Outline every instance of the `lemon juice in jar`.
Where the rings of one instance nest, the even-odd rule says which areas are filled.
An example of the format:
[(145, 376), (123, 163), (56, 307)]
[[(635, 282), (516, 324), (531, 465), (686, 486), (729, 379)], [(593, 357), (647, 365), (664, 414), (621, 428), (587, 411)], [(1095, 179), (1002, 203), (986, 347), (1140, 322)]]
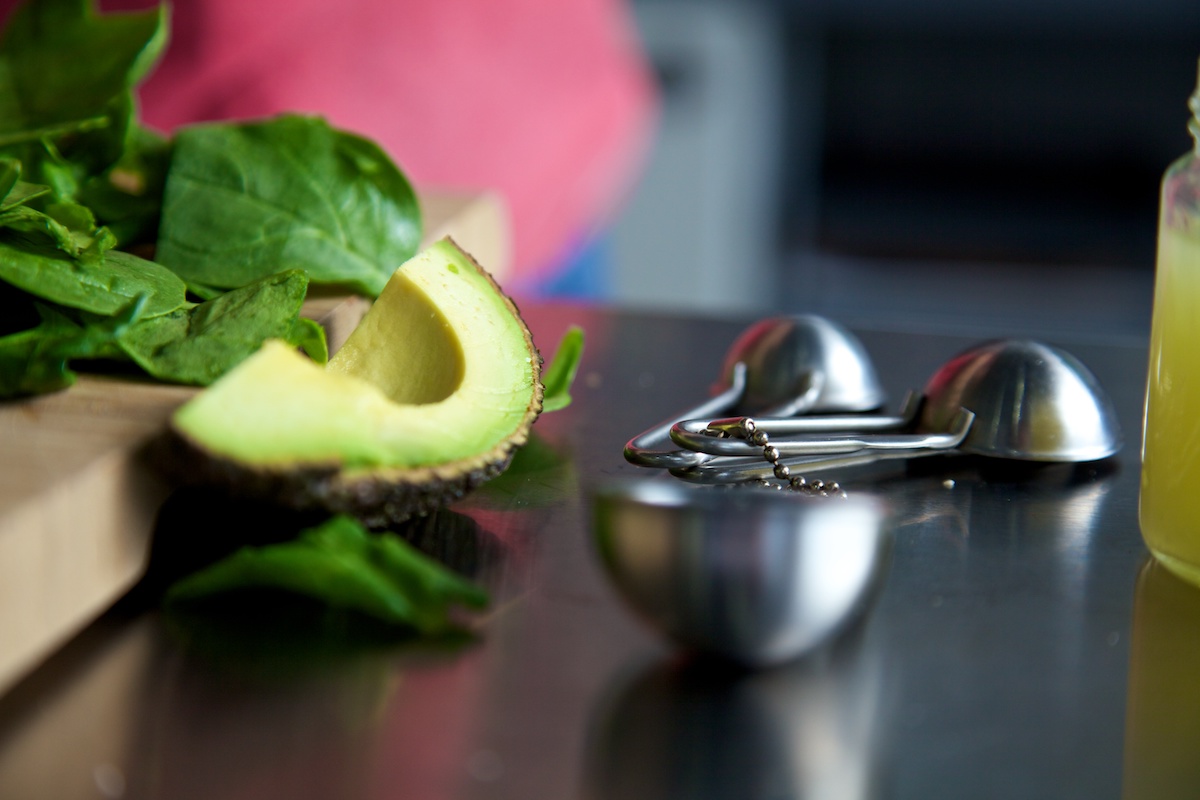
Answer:
[(1163, 175), (1155, 287), (1146, 399), (1139, 518), (1143, 537), (1150, 550), (1168, 569), (1193, 583), (1200, 584), (1200, 81), (1188, 104), (1193, 114), (1188, 126), (1195, 143), (1192, 151), (1173, 163)]

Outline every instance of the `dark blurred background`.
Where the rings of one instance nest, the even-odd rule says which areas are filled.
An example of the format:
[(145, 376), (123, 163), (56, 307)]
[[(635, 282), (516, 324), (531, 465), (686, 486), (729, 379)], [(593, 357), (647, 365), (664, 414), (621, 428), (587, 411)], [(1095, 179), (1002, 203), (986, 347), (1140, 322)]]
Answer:
[(614, 232), (616, 299), (631, 305), (713, 312), (818, 311), (858, 325), (899, 324), (940, 330), (991, 324), (1000, 333), (1026, 332), (1061, 337), (1101, 328), (1113, 338), (1144, 336), (1150, 311), (1158, 182), (1165, 167), (1189, 148), (1187, 99), (1196, 83), (1200, 44), (1200, 4), (1192, 0), (835, 0), (639, 0), (634, 4), (640, 31), (660, 77), (664, 100), (658, 140), (643, 180)]

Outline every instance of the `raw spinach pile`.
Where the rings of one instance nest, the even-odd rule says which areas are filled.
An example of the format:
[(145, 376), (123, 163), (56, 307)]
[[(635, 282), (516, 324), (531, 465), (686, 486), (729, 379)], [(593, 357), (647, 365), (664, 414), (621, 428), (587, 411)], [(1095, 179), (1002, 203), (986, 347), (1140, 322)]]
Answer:
[(15, 12), (0, 39), (0, 398), (55, 391), (73, 383), (76, 363), (137, 368), (157, 379), (206, 386), (256, 349), (266, 338), (280, 338), (301, 347), (319, 362), (327, 358), (323, 329), (298, 314), (311, 281), (374, 297), (395, 268), (416, 252), (422, 230), (416, 197), (406, 178), (377, 145), (313, 118), (291, 115), (245, 123), (214, 123), (185, 128), (168, 140), (139, 124), (133, 92), (161, 55), (168, 39), (166, 6), (138, 13), (97, 15), (90, 0), (31, 0)]

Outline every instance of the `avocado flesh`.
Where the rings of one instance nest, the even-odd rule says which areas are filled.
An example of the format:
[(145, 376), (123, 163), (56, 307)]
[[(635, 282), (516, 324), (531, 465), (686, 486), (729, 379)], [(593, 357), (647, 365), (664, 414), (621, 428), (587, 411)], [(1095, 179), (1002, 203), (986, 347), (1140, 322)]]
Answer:
[(515, 307), (485, 271), (448, 239), (424, 250), (397, 270), (360, 324), (325, 368), (281, 342), (271, 342), (178, 411), (173, 420), (174, 433), (231, 482), (301, 507), (316, 505), (391, 522), (450, 501), (505, 467), (514, 448), (524, 443), (541, 407), (540, 358)]

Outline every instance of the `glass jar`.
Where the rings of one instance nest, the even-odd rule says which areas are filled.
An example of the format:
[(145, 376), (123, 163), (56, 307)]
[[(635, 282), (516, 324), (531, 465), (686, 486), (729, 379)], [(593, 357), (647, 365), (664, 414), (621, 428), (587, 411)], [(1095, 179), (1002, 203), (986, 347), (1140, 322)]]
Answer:
[(1150, 551), (1169, 569), (1192, 583), (1200, 584), (1200, 79), (1189, 104), (1193, 116), (1188, 125), (1194, 141), (1193, 150), (1168, 167), (1162, 182), (1155, 286), (1145, 412), (1139, 516), (1142, 535)]

